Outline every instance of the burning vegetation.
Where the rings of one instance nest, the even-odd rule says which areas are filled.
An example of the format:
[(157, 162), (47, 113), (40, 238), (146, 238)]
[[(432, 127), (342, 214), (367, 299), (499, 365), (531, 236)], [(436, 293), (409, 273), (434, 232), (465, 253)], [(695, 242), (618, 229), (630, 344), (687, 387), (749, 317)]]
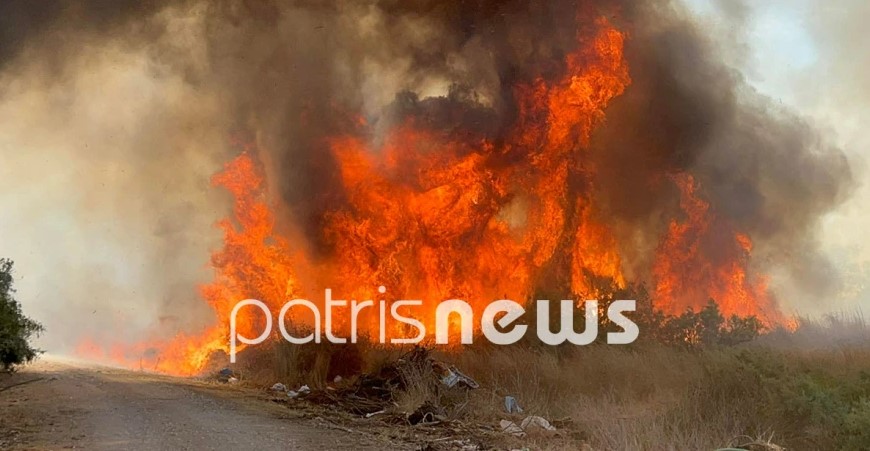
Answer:
[[(814, 247), (818, 218), (844, 199), (851, 185), (849, 169), (840, 150), (826, 145), (805, 122), (756, 93), (720, 61), (715, 48), (680, 6), (665, 0), (626, 2), (620, 0), (451, 2), (374, 1), (328, 4), (305, 2), (152, 2), (134, 7), (123, 2), (111, 12), (83, 4), (40, 19), (30, 30), (53, 29), (52, 42), (69, 35), (140, 51), (157, 74), (172, 74), (200, 95), (230, 148), (209, 153), (224, 165), (211, 179), (215, 190), (226, 193), (230, 211), (218, 224), (224, 241), (209, 259), (214, 279), (200, 286), (196, 297), (209, 305), (209, 327), (182, 327), (170, 320), (154, 326), (151, 339), (105, 344), (107, 338), (94, 333), (81, 341), (78, 352), (179, 374), (191, 374), (202, 368), (213, 351), (227, 350), (229, 316), (237, 301), (252, 298), (265, 302), (276, 318), (283, 303), (295, 298), (315, 299), (326, 287), (345, 300), (423, 300), (413, 317), (432, 329), (437, 302), (452, 298), (469, 302), (476, 316), (494, 299), (512, 299), (528, 306), (538, 299), (610, 299), (618, 292), (648, 291), (650, 305), (642, 308), (663, 317), (702, 311), (712, 298), (724, 317), (757, 318), (760, 326), (772, 327), (788, 321), (775, 287), (786, 285), (821, 296), (838, 283)], [(264, 320), (253, 308), (239, 314), (239, 333), (257, 336)], [(349, 309), (337, 309), (335, 331), (346, 336), (351, 325)], [(387, 321), (390, 337), (412, 334), (403, 324)], [(363, 314), (362, 333), (374, 331), (378, 315)], [(179, 316), (181, 302), (169, 295), (162, 308)], [(289, 321), (301, 327), (313, 320), (293, 310)], [(54, 22), (60, 16), (79, 27), (68, 30)], [(112, 26), (93, 27), (96, 16)]]
[[(68, 100), (76, 115), (89, 118), (81, 139), (130, 132), (117, 154), (93, 154), (109, 178), (131, 180), (123, 196), (96, 183), (81, 193), (85, 230), (102, 215), (132, 231), (113, 235), (120, 249), (156, 247), (148, 267), (118, 271), (123, 281), (146, 279), (144, 309), (87, 285), (81, 295), (111, 305), (111, 318), (91, 322), (92, 308), (74, 322), (77, 355), (182, 376), (226, 366), (231, 317), (239, 300), (258, 299), (282, 322), (282, 307), (293, 298), (320, 302), (325, 289), (344, 300), (385, 302), (387, 310), (402, 300), (421, 300), (421, 306), (396, 310), (434, 331), (438, 303), (457, 298), (470, 304), (477, 334), (484, 310), (493, 300), (510, 299), (525, 306), (520, 326), (538, 322), (538, 300), (551, 300), (549, 324), (556, 325), (559, 300), (575, 300), (574, 325), (585, 323), (584, 300), (598, 300), (598, 340), (620, 328), (603, 313), (618, 300), (637, 300), (637, 310), (626, 314), (641, 330), (631, 347), (547, 345), (529, 333), (515, 346), (459, 345), (460, 316), (450, 316), (451, 344), (415, 349), (375, 343), (381, 330), (388, 339), (413, 337), (417, 331), (372, 307), (359, 313), (360, 344), (289, 345), (278, 339), (244, 350), (240, 365), (224, 368), (226, 378), (279, 379), (281, 388), (305, 386), (311, 400), (359, 415), (492, 423), (507, 396), (571, 434), (565, 447), (591, 443), (598, 449), (659, 449), (664, 442), (685, 449), (708, 449), (747, 432), (769, 438), (769, 424), (792, 445), (810, 449), (863, 449), (870, 419), (866, 378), (866, 348), (832, 356), (814, 351), (792, 355), (840, 326), (817, 329), (791, 317), (793, 303), (781, 293), (803, 293), (815, 302), (838, 289), (837, 273), (817, 248), (820, 219), (846, 199), (853, 187), (848, 161), (809, 122), (753, 90), (724, 60), (702, 26), (675, 0), (352, 1), (121, 1), (73, 3), (41, 15), (21, 1), (0, 9), (26, 27), (0, 27), (0, 63), (0, 98), (10, 95), (12, 105), (31, 105), (31, 90), (53, 98), (57, 92), (97, 92)], [(247, 307), (235, 316), (238, 335), (255, 338), (265, 329), (263, 312)], [(356, 312), (333, 307), (331, 331), (339, 337), (351, 337)], [(317, 317), (295, 308), (285, 317), (291, 330), (307, 335)], [(107, 93), (119, 77), (135, 108), (123, 109)], [(108, 104), (107, 131), (91, 131), (100, 98)], [(482, 390), (445, 388), (444, 378), (461, 375)], [(768, 348), (739, 346), (762, 335)], [(866, 324), (856, 321), (849, 333), (866, 334)], [(134, 103), (140, 91), (156, 105)], [(205, 265), (209, 280), (190, 269)]]
[[(699, 310), (713, 298), (726, 316), (757, 317), (768, 327), (784, 321), (762, 265), (753, 258), (755, 236), (776, 234), (777, 230), (761, 232), (749, 216), (732, 215), (734, 199), (722, 199), (720, 183), (734, 190), (748, 175), (735, 182), (677, 152), (688, 152), (687, 135), (698, 135), (693, 158), (702, 159), (706, 127), (672, 115), (670, 102), (650, 115), (664, 114), (672, 136), (660, 136), (661, 130), (648, 130), (650, 143), (625, 143), (626, 138), (609, 140), (615, 125), (639, 120), (630, 114), (612, 118), (608, 106), (633, 89), (649, 90), (652, 84), (681, 83), (650, 72), (649, 61), (633, 71), (630, 58), (647, 44), (633, 42), (652, 32), (634, 22), (635, 8), (591, 2), (576, 5), (556, 3), (548, 7), (509, 3), (501, 6), (446, 8), (431, 19), (450, 30), (461, 17), (470, 21), (466, 44), (486, 47), (497, 78), (495, 88), (450, 72), (439, 77), (448, 85), (445, 93), (425, 96), (407, 88), (378, 110), (339, 97), (310, 98), (289, 121), (310, 128), (284, 150), (256, 135), (212, 182), (233, 195), (233, 215), (220, 223), (225, 246), (211, 257), (216, 279), (200, 290), (218, 316), (214, 327), (198, 337), (183, 336), (160, 348), (166, 358), (160, 368), (184, 373), (200, 367), (211, 350), (227, 349), (226, 330), (232, 306), (246, 297), (264, 301), (275, 316), (287, 299), (312, 299), (326, 286), (345, 299), (423, 300), (412, 316), (431, 330), (438, 301), (457, 298), (469, 302), (478, 316), (492, 300), (507, 298), (527, 303), (545, 295), (581, 301), (609, 295), (601, 289), (624, 289), (628, 281), (649, 286), (654, 310), (679, 315), (687, 309)], [(526, 48), (511, 47), (489, 35), (474, 33), (480, 26), (513, 31), (522, 12), (528, 13), (517, 38)], [(241, 313), (238, 328), (243, 336), (257, 336), (264, 321), (254, 308)], [(631, 200), (633, 219), (613, 199), (628, 196), (614, 181), (627, 179), (641, 201)], [(340, 308), (333, 328), (346, 336), (350, 326), (350, 309)], [(622, 158), (650, 161), (643, 169), (633, 161), (615, 175), (612, 151)], [(378, 13), (395, 21), (413, 12), (384, 6)], [(409, 332), (404, 323), (387, 323), (390, 337), (405, 337)], [(364, 316), (362, 330), (376, 331), (377, 315)], [(285, 168), (312, 173), (288, 180)], [(312, 318), (291, 313), (291, 322), (310, 324)], [(643, 84), (632, 88), (632, 72), (639, 72)], [(624, 131), (630, 139), (637, 139), (635, 129)], [(641, 92), (649, 101), (657, 93)], [(749, 194), (762, 187), (747, 185)]]

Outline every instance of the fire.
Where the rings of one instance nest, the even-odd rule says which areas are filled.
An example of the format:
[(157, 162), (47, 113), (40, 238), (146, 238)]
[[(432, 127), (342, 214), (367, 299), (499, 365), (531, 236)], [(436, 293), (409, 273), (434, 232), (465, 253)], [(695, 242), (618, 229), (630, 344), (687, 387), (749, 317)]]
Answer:
[[(200, 292), (216, 313), (216, 325), (198, 336), (181, 336), (147, 345), (160, 350), (159, 370), (186, 375), (202, 367), (212, 351), (228, 349), (227, 327), (231, 310), (238, 301), (252, 297), (268, 304), (274, 316), (286, 301), (296, 298), (313, 299), (328, 286), (342, 299), (422, 299), (425, 305), (413, 313), (429, 330), (433, 325), (437, 301), (463, 298), (479, 313), (487, 302), (507, 298), (527, 303), (541, 286), (553, 283), (577, 299), (593, 299), (600, 294), (589, 283), (590, 277), (609, 278), (622, 287), (626, 282), (618, 240), (595, 195), (596, 168), (589, 154), (592, 131), (605, 119), (605, 107), (630, 85), (629, 69), (622, 52), (626, 36), (604, 18), (589, 20), (581, 12), (576, 51), (564, 58), (562, 76), (541, 76), (513, 87), (517, 113), (508, 132), (497, 138), (475, 130), (475, 124), (455, 124), (449, 129), (434, 127), (426, 114), (406, 115), (385, 131), (370, 127), (361, 116), (353, 116), (346, 131), (325, 139), (334, 158), (344, 205), (323, 214), (317, 238), (329, 248), (328, 255), (311, 256), (287, 231), (279, 232), (264, 177), (253, 146), (231, 162), (212, 180), (234, 198), (232, 217), (218, 223), (224, 234), (224, 247), (211, 257), (216, 278)], [(657, 306), (673, 313), (715, 297), (726, 314), (776, 314), (763, 278), (752, 277), (748, 269), (752, 240), (716, 216), (691, 175), (683, 172), (672, 177), (679, 190), (683, 218), (671, 219), (650, 272)], [(247, 337), (258, 336), (262, 320), (255, 311), (239, 315), (238, 330)], [(340, 311), (336, 329), (347, 331), (350, 316)], [(385, 294), (378, 293), (378, 286), (388, 287)]]
[(658, 307), (669, 313), (679, 313), (689, 307), (697, 307), (709, 298), (716, 300), (723, 312), (728, 314), (757, 315), (766, 320), (780, 319), (777, 309), (767, 290), (767, 279), (762, 276), (751, 277), (748, 271), (752, 242), (748, 236), (733, 229), (732, 225), (715, 215), (710, 208), (710, 204), (699, 196), (700, 186), (690, 174), (680, 173), (670, 178), (680, 190), (680, 206), (685, 216), (683, 220), (671, 219), (666, 234), (659, 246), (652, 271), (655, 281), (655, 297)]
[[(468, 301), (478, 312), (489, 302), (507, 296), (525, 301), (533, 295), (536, 281), (566, 238), (576, 241), (574, 260), (596, 275), (622, 278), (614, 242), (606, 226), (594, 222), (592, 198), (569, 199), (569, 178), (588, 147), (591, 130), (604, 116), (604, 107), (629, 84), (628, 70), (622, 55), (623, 35), (601, 18), (592, 39), (580, 39), (581, 49), (567, 58), (567, 75), (555, 83), (538, 78), (533, 84), (515, 88), (521, 107), (516, 128), (504, 143), (498, 144), (470, 131), (449, 134), (427, 129), (419, 118), (411, 118), (388, 133), (381, 147), (373, 147), (364, 136), (343, 136), (331, 140), (331, 149), (338, 162), (349, 208), (329, 215), (324, 229), (335, 248), (339, 289), (351, 299), (370, 299), (372, 287), (383, 285), (404, 296), (431, 301), (458, 298)], [(419, 319), (429, 328), (434, 325), (434, 301)], [(575, 231), (569, 230), (575, 207), (583, 217)], [(575, 289), (584, 287), (579, 274), (573, 283)]]

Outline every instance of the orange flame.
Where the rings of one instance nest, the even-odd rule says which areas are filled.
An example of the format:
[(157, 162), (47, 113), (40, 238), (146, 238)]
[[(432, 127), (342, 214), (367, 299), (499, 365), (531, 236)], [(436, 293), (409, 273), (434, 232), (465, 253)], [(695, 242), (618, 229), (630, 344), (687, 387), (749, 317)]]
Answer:
[(680, 313), (688, 307), (699, 307), (712, 297), (718, 304), (725, 314), (756, 315), (767, 321), (781, 319), (772, 298), (768, 294), (766, 277), (760, 276), (750, 277), (747, 271), (752, 244), (751, 239), (745, 234), (735, 231), (731, 225), (717, 217), (710, 209), (710, 204), (699, 196), (699, 185), (690, 174), (680, 173), (671, 178), (681, 192), (680, 206), (686, 218), (681, 221), (676, 219), (671, 220), (666, 234), (659, 246), (652, 272), (655, 280), (655, 299), (659, 308), (668, 313)]
[[(330, 145), (339, 165), (350, 208), (330, 215), (324, 228), (335, 247), (339, 277), (337, 288), (354, 299), (367, 299), (373, 286), (385, 285), (395, 292), (428, 302), (421, 311), (414, 311), (428, 329), (434, 325), (434, 312), (437, 300), (460, 298), (470, 303), (475, 311), (481, 311), (489, 301), (506, 297), (523, 300), (530, 298), (543, 268), (553, 257), (566, 233), (575, 235), (575, 262), (595, 274), (622, 278), (614, 240), (606, 226), (594, 222), (590, 198), (577, 200), (581, 226), (574, 233), (566, 230), (572, 212), (568, 195), (568, 179), (574, 160), (587, 148), (593, 126), (603, 119), (607, 102), (621, 93), (630, 80), (622, 54), (623, 36), (604, 19), (599, 20), (594, 38), (581, 40), (581, 49), (567, 58), (568, 74), (555, 84), (538, 78), (531, 86), (517, 87), (520, 107), (519, 120), (510, 139), (500, 146), (483, 138), (468, 140), (464, 135), (449, 135), (429, 130), (417, 120), (409, 120), (387, 134), (382, 147), (374, 148), (361, 137), (346, 136), (333, 139)], [(571, 288), (585, 289), (578, 273)], [(509, 165), (503, 163), (507, 158), (516, 161)]]
[[(354, 131), (328, 138), (329, 149), (336, 160), (346, 205), (325, 214), (319, 237), (330, 246), (331, 257), (307, 260), (304, 249), (276, 230), (262, 171), (251, 148), (226, 166), (212, 181), (230, 192), (234, 199), (232, 218), (218, 223), (224, 233), (224, 247), (211, 257), (216, 279), (200, 291), (217, 315), (216, 325), (197, 337), (179, 336), (167, 342), (148, 345), (160, 350), (159, 370), (186, 375), (202, 367), (213, 350), (227, 350), (229, 314), (237, 302), (250, 297), (266, 302), (275, 317), (284, 302), (299, 297), (315, 300), (324, 288), (332, 288), (339, 299), (421, 299), (425, 304), (412, 314), (432, 331), (436, 302), (457, 297), (470, 303), (476, 313), (494, 299), (530, 300), (543, 281), (556, 280), (576, 297), (593, 298), (599, 295), (589, 283), (590, 276), (611, 278), (619, 286), (625, 285), (617, 237), (602, 216), (593, 190), (571, 188), (574, 177), (594, 186), (597, 172), (588, 155), (591, 132), (604, 119), (607, 104), (631, 83), (623, 53), (624, 35), (602, 17), (593, 21), (593, 32), (578, 35), (578, 49), (566, 58), (564, 75), (554, 81), (541, 78), (514, 88), (518, 113), (510, 133), (498, 143), (469, 129), (447, 132), (432, 129), (422, 118), (407, 118), (375, 141), (374, 131), (361, 119), (352, 120)], [(708, 297), (716, 298), (725, 313), (753, 314), (777, 312), (767, 292), (764, 278), (751, 277), (747, 271), (752, 241), (714, 216), (691, 174), (677, 174), (672, 178), (680, 190), (684, 219), (671, 221), (660, 244), (651, 273), (657, 305), (670, 313), (705, 303)], [(238, 320), (238, 331), (247, 337), (258, 336), (263, 322), (256, 312), (243, 311)], [(712, 237), (725, 232), (719, 253), (708, 250)], [(349, 315), (340, 312), (336, 328), (347, 331)], [(405, 332), (388, 323), (391, 337), (402, 337)], [(384, 297), (374, 294), (381, 284), (389, 290)], [(362, 327), (372, 329), (374, 319), (369, 317)], [(559, 274), (559, 266), (569, 267), (569, 274)], [(85, 345), (82, 352), (94, 351)]]

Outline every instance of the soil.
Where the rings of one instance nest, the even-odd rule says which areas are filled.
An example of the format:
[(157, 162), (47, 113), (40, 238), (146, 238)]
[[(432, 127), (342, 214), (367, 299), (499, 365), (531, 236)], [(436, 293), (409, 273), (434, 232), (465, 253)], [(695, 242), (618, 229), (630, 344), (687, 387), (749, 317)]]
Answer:
[(296, 411), (268, 400), (268, 395), (259, 390), (239, 386), (111, 368), (56, 358), (43, 358), (13, 374), (0, 374), (0, 449), (191, 450), (276, 449), (319, 450), (419, 449), (420, 446), (337, 425), (322, 417)]

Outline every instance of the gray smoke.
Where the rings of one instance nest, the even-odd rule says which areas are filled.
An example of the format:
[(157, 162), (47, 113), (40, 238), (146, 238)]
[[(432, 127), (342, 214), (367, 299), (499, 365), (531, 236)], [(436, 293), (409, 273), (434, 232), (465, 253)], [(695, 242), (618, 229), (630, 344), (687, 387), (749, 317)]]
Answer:
[[(840, 205), (854, 189), (850, 169), (843, 151), (833, 146), (810, 122), (751, 88), (740, 73), (722, 63), (722, 57), (711, 40), (682, 8), (665, 1), (639, 3), (627, 8), (627, 20), (634, 24), (626, 55), (631, 67), (633, 86), (609, 108), (607, 122), (598, 132), (599, 154), (610, 185), (603, 189), (613, 212), (633, 226), (629, 228), (653, 232), (634, 247), (642, 254), (633, 261), (648, 264), (643, 257), (655, 244), (661, 230), (654, 227), (633, 227), (637, 224), (654, 224), (663, 210), (674, 209), (672, 187), (665, 183), (651, 190), (650, 175), (688, 169), (699, 182), (715, 213), (740, 230), (748, 232), (759, 247), (754, 260), (770, 272), (772, 267), (785, 272), (789, 282), (812, 298), (836, 292), (839, 280), (829, 261), (819, 252), (818, 231), (820, 218)], [(725, 18), (739, 25), (747, 13), (730, 1), (733, 13)]]

